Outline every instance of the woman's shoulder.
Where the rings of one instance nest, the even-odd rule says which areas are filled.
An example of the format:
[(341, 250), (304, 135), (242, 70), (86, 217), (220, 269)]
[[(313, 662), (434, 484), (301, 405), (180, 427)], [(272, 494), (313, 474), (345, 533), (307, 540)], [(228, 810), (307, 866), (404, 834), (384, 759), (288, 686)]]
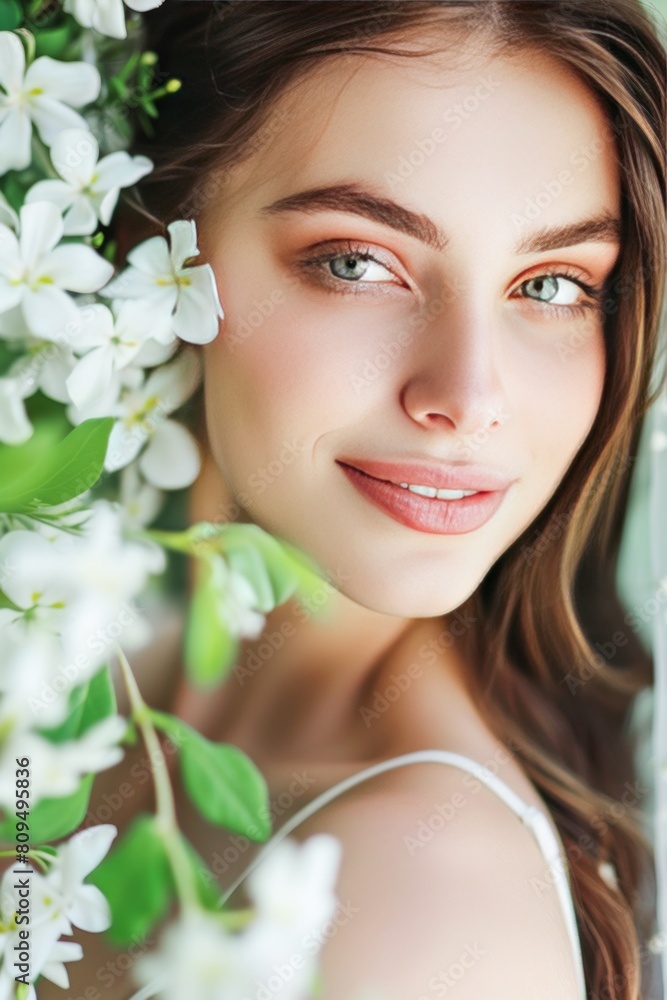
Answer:
[(320, 966), (325, 984), (321, 1000), (404, 1000), (408, 995), (418, 1000), (447, 995), (455, 983), (458, 1000), (477, 1000), (486, 995), (505, 1000), (578, 1000), (574, 960), (558, 897), (543, 854), (531, 831), (495, 793), (458, 769), (432, 767), (430, 775), (410, 778), (407, 767), (378, 776), (325, 806), (291, 833), (298, 841), (324, 830), (340, 838), (343, 850), (336, 886), (339, 905), (323, 937)]

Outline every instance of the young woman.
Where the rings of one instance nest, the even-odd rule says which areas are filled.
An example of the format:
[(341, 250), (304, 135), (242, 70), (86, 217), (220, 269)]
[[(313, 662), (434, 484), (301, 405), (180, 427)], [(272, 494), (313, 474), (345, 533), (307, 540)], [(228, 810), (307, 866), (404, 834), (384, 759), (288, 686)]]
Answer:
[[(624, 621), (614, 590), (615, 559), (628, 482), (653, 372), (665, 272), (664, 141), (665, 51), (640, 0), (429, 2), (247, 2), (178, 4), (145, 17), (161, 71), (183, 79), (183, 89), (163, 103), (156, 139), (143, 145), (157, 167), (141, 186), (145, 217), (163, 226), (176, 217), (195, 218), (203, 257), (213, 266), (225, 314), (218, 338), (202, 349), (205, 375), (202, 440), (207, 462), (190, 498), (192, 519), (252, 522), (302, 548), (324, 568), (326, 612), (288, 602), (269, 615), (262, 637), (246, 642), (226, 684), (206, 696), (176, 685), (177, 653), (169, 682), (162, 652), (152, 664), (166, 704), (208, 735), (241, 746), (268, 777), (276, 832), (318, 795), (375, 764), (421, 750), (444, 751), (369, 774), (303, 819), (291, 836), (330, 831), (343, 841), (337, 919), (321, 953), (324, 1000), (404, 1000), (455, 994), (459, 1000), (574, 1000), (660, 996), (646, 944), (653, 931), (652, 858), (638, 821), (644, 788), (637, 782), (625, 723), (634, 695), (651, 680), (651, 667)], [(182, 803), (189, 833), (236, 904), (260, 845), (204, 829)], [(555, 879), (546, 858), (555, 843), (562, 867)]]

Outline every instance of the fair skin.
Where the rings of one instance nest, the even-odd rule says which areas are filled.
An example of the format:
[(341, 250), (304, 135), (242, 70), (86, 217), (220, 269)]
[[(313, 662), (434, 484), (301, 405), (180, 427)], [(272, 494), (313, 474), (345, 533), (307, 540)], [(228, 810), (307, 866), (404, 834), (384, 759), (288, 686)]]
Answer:
[[(203, 349), (207, 427), (212, 451), (191, 494), (191, 519), (253, 521), (312, 555), (330, 580), (327, 620), (300, 612), (291, 600), (268, 615), (264, 635), (284, 636), (258, 668), (233, 675), (215, 692), (168, 691), (165, 653), (159, 655), (162, 698), (150, 702), (177, 712), (212, 738), (235, 743), (248, 753), (267, 777), (271, 802), (289, 787), (295, 771), (308, 780), (275, 822), (275, 830), (319, 792), (376, 760), (427, 747), (456, 751), (488, 765), (527, 802), (546, 808), (519, 764), (487, 727), (468, 691), (455, 613), (496, 561), (536, 518), (558, 486), (594, 422), (604, 384), (605, 354), (601, 314), (592, 308), (568, 315), (563, 306), (591, 301), (577, 281), (599, 287), (613, 267), (619, 248), (614, 238), (555, 240), (552, 249), (517, 250), (516, 243), (538, 232), (619, 213), (619, 179), (608, 125), (592, 95), (571, 72), (542, 52), (519, 58), (491, 57), (473, 44), (472, 57), (459, 62), (354, 56), (330, 58), (281, 98), (269, 139), (228, 174), (223, 194), (197, 219), (200, 247), (214, 269), (225, 314), (218, 337)], [(299, 841), (320, 830), (336, 834), (344, 847), (336, 894), (353, 909), (320, 951), (325, 1000), (419, 1000), (444, 995), (446, 975), (469, 947), (464, 976), (455, 981), (457, 1000), (575, 1000), (573, 960), (556, 891), (533, 888), (545, 879), (545, 857), (512, 811), (488, 789), (465, 792), (464, 771), (433, 763), (400, 768), (369, 780), (321, 810), (292, 834)], [(461, 458), (504, 471), (515, 480), (502, 506), (484, 526), (466, 534), (438, 535), (401, 526), (358, 494), (334, 462), (343, 454), (387, 460)], [(297, 192), (351, 182), (430, 219), (449, 239), (446, 247), (427, 246), (412, 234), (333, 204), (325, 211), (265, 213), (262, 208)], [(255, 855), (251, 846), (223, 869), (215, 864), (231, 841), (202, 823), (182, 797), (178, 805), (186, 833), (227, 887)], [(344, 246), (326, 248), (330, 262), (298, 268), (316, 244), (337, 240), (375, 255), (360, 281), (346, 277)], [(404, 839), (458, 793), (466, 803), (423, 848), (409, 851)], [(417, 668), (408, 689), (370, 723), (363, 713), (413, 663)], [(571, 179), (522, 226), (515, 219), (566, 169)], [(237, 668), (262, 646), (262, 638), (244, 643)], [(565, 269), (567, 275), (543, 286), (524, 283)], [(127, 809), (148, 808), (138, 788)], [(258, 304), (270, 304), (257, 322)]]
[[(604, 383), (605, 352), (600, 309), (564, 307), (593, 301), (579, 283), (599, 288), (614, 266), (620, 244), (612, 229), (552, 239), (550, 248), (517, 246), (518, 241), (587, 220), (619, 218), (619, 181), (612, 136), (596, 99), (571, 72), (542, 52), (526, 58), (489, 57), (478, 56), (447, 75), (436, 62), (353, 56), (330, 60), (281, 100), (281, 126), (247, 162), (230, 171), (224, 196), (198, 222), (201, 246), (214, 269), (225, 313), (218, 338), (204, 349), (206, 420), (212, 455), (193, 496), (192, 519), (252, 521), (315, 557), (331, 581), (328, 621), (297, 614), (292, 601), (270, 614), (263, 634), (288, 635), (259, 668), (242, 671), (214, 696), (181, 692), (176, 706), (212, 736), (241, 745), (263, 769), (274, 795), (286, 787), (295, 768), (307, 766), (316, 783), (275, 826), (320, 791), (374, 761), (426, 746), (454, 750), (486, 763), (503, 756), (462, 681), (466, 668), (456, 644), (433, 643), (455, 622), (453, 614), (552, 496), (593, 425)], [(321, 954), (326, 1000), (361, 997), (363, 988), (375, 986), (387, 1000), (428, 995), (427, 982), (477, 939), (487, 950), (456, 985), (460, 1000), (491, 995), (511, 999), (576, 997), (572, 957), (555, 891), (537, 897), (533, 880), (544, 879), (544, 856), (510, 810), (487, 789), (474, 796), (431, 851), (407, 853), (403, 837), (439, 803), (461, 790), (463, 771), (416, 764), (381, 775), (326, 807), (293, 833), (299, 841), (318, 830), (337, 833), (345, 846), (337, 894), (358, 904), (358, 914), (328, 940)], [(401, 525), (358, 495), (334, 461), (345, 454), (389, 460), (465, 457), (516, 479), (499, 511), (480, 529), (459, 535), (437, 535)], [(265, 207), (298, 192), (351, 183), (430, 219), (448, 238), (447, 247), (426, 246), (417, 236), (331, 202), (325, 210), (266, 212)], [(419, 665), (419, 679), (372, 725), (362, 721), (362, 709), (411, 663)], [(545, 806), (515, 760), (504, 755), (498, 774), (526, 801)], [(560, 192), (542, 200), (535, 219), (526, 218), (526, 204), (560, 176)], [(347, 241), (377, 260), (356, 263), (363, 279), (350, 280)], [(413, 333), (383, 367), (365, 368), (407, 329)], [(298, 268), (326, 240), (327, 262)], [(228, 885), (254, 855), (249, 849), (225, 877)], [(464, 109), (457, 124), (443, 124), (446, 109)], [(258, 651), (263, 638), (244, 644), (244, 651)], [(407, 159), (414, 149), (429, 149), (423, 158)], [(441, 128), (446, 139), (425, 144)], [(396, 180), (399, 165), (415, 165)]]

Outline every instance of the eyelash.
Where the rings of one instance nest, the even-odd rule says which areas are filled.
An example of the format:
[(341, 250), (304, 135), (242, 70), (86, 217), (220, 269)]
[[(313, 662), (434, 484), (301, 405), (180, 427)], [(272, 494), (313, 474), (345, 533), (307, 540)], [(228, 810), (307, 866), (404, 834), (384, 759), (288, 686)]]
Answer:
[[(554, 304), (540, 301), (524, 294), (518, 296), (534, 304), (538, 307), (542, 306), (554, 311), (560, 316), (568, 317), (581, 316), (590, 310), (598, 311), (604, 286), (593, 286), (583, 281), (573, 269), (566, 265), (558, 269), (546, 267), (544, 271), (535, 274), (524, 280), (519, 287), (539, 278), (548, 277), (562, 278), (575, 282), (590, 298), (574, 305)], [(394, 274), (389, 265), (370, 252), (368, 246), (356, 244), (351, 240), (326, 243), (321, 253), (301, 259), (298, 266), (307, 272), (321, 272), (320, 265), (342, 257), (352, 257), (367, 261), (373, 261)], [(361, 293), (346, 289), (345, 285), (364, 285), (363, 280), (354, 282), (339, 278), (332, 274), (317, 273), (316, 278), (334, 294), (348, 295)], [(388, 282), (369, 282), (368, 284), (379, 285), (392, 284)]]

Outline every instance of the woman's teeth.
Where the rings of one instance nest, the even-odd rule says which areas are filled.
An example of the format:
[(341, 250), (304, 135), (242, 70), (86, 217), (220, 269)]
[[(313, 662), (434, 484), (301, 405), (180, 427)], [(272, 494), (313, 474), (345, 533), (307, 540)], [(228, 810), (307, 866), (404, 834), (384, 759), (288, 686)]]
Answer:
[(475, 490), (436, 489), (428, 486), (413, 485), (405, 483), (400, 483), (398, 485), (413, 492), (427, 497), (445, 500), (456, 500), (480, 492)]

